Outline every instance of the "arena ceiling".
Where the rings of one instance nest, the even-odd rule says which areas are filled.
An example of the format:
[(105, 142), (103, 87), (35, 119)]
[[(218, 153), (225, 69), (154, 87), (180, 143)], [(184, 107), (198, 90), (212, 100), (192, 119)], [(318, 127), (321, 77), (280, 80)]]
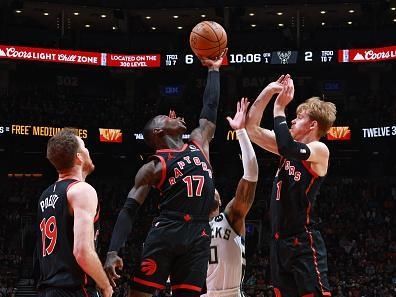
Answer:
[(243, 31), (248, 30), (265, 30), (273, 28), (297, 28), (307, 30), (315, 30), (319, 28), (360, 28), (390, 26), (396, 26), (396, 0), (388, 1), (288, 1), (255, 1), (219, 0), (181, 1), (147, 0), (143, 1), (107, 0), (88, 0), (82, 1), (76, 0), (62, 1), (58, 0), (36, 1), (9, 0), (3, 7), (9, 24), (41, 26), (51, 29), (58, 29), (62, 26), (67, 29), (80, 30), (140, 32), (176, 32), (180, 30), (189, 30), (198, 22), (202, 20), (215, 20), (221, 23), (229, 30)]

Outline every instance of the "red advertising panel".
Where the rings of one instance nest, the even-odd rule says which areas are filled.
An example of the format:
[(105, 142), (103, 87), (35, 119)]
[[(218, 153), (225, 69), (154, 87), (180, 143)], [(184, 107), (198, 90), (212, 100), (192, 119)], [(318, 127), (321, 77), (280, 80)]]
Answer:
[(14, 59), (18, 60), (39, 61), (48, 62), (67, 63), (74, 64), (97, 65), (105, 65), (105, 58), (101, 53), (77, 51), (65, 50), (38, 48), (26, 47), (7, 45), (0, 45), (0, 59)]
[(331, 127), (327, 134), (327, 140), (334, 140), (343, 141), (350, 140), (351, 138), (351, 131), (349, 127), (347, 126), (343, 126), (345, 127)]
[(99, 128), (100, 136), (100, 142), (120, 143), (122, 143), (123, 139), (123, 135), (121, 129), (115, 129)]
[(160, 67), (160, 54), (143, 54), (133, 55), (117, 54), (113, 54), (109, 53), (107, 56), (107, 66), (119, 67), (134, 68), (142, 68), (149, 67), (147, 68), (156, 67)]
[(338, 51), (338, 62), (349, 62), (353, 63), (376, 62), (388, 60), (396, 60), (396, 46), (390, 46), (388, 47), (379, 48), (359, 49), (344, 49)]

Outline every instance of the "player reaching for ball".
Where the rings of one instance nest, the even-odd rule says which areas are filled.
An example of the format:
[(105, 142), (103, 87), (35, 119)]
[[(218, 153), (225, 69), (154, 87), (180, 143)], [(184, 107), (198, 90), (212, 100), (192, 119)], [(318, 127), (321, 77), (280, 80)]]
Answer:
[(111, 283), (115, 287), (115, 279), (120, 278), (115, 269), (122, 269), (122, 260), (117, 254), (130, 232), (138, 209), (147, 197), (151, 187), (155, 187), (161, 191), (160, 215), (154, 221), (145, 241), (140, 264), (135, 269), (129, 296), (148, 297), (157, 289), (164, 289), (169, 275), (173, 296), (193, 297), (199, 296), (205, 281), (210, 252), (210, 236), (209, 213), (214, 203), (214, 186), (212, 178), (212, 170), (209, 160), (209, 143), (213, 137), (215, 131), (220, 91), (220, 78), (219, 71), (225, 51), (217, 60), (201, 59), (204, 65), (208, 67), (208, 76), (203, 98), (203, 107), (200, 115), (199, 126), (192, 131), (188, 143), (183, 143), (182, 134), (187, 130), (184, 121), (180, 118), (173, 118), (163, 115), (156, 116), (147, 123), (144, 129), (144, 138), (147, 144), (156, 150), (150, 161), (140, 168), (135, 178), (135, 184), (129, 193), (123, 208), (120, 212), (114, 228), (106, 261), (105, 268)]

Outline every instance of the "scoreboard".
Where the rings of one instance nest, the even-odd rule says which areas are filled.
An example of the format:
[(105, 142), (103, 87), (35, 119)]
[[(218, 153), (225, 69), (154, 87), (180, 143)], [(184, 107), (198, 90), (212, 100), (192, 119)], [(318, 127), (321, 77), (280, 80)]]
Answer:
[[(225, 59), (224, 63), (225, 65), (240, 64), (275, 64), (280, 65), (284, 64), (317, 63), (331, 64), (338, 63), (337, 58), (337, 50), (331, 49), (327, 49), (323, 50), (308, 50), (302, 51), (290, 50), (268, 51), (236, 52), (230, 51)], [(167, 53), (162, 56), (164, 56), (164, 60), (163, 64), (166, 67), (171, 67), (183, 65), (189, 65), (201, 62), (192, 54), (171, 53)]]
[[(77, 64), (105, 67), (140, 68), (170, 68), (185, 65), (200, 64), (198, 58), (190, 52), (182, 52), (150, 53), (130, 53), (124, 54), (100, 52), (90, 52), (60, 49), (40, 48), (0, 44), (0, 59), (33, 61), (42, 62)], [(312, 50), (308, 49), (302, 50), (283, 49), (275, 51), (271, 51), (264, 49), (252, 50), (243, 52), (233, 51), (230, 49), (223, 61), (223, 65), (253, 64), (270, 64), (277, 65), (308, 64), (312, 63), (321, 64), (351, 63), (380, 62), (390, 60), (396, 60), (396, 45), (380, 48), (352, 49), (330, 49)]]

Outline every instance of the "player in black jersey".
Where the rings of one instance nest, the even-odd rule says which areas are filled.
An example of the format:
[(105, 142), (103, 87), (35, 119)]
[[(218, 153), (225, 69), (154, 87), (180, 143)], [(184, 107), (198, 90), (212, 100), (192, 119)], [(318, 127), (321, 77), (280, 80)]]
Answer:
[(150, 161), (140, 168), (135, 178), (135, 183), (126, 200), (124, 207), (120, 212), (113, 232), (106, 262), (105, 269), (114, 287), (114, 279), (119, 277), (116, 273), (115, 268), (122, 269), (122, 261), (117, 254), (131, 230), (136, 211), (146, 198), (151, 187), (156, 187), (161, 191), (160, 216), (154, 220), (153, 224), (144, 244), (140, 266), (135, 269), (129, 296), (151, 296), (156, 289), (163, 290), (169, 275), (172, 288), (173, 296), (199, 296), (205, 280), (210, 250), (210, 238), (209, 213), (214, 201), (214, 185), (211, 166), (209, 160), (209, 143), (214, 136), (220, 92), (220, 78), (219, 71), (223, 56), (216, 60), (201, 60), (204, 65), (208, 67), (208, 76), (203, 98), (203, 107), (200, 115), (199, 126), (192, 131), (188, 143), (183, 143), (182, 134), (187, 130), (184, 121), (180, 118), (173, 118), (163, 115), (156, 116), (147, 123), (144, 129), (144, 137), (146, 142), (157, 151)]
[[(327, 254), (323, 238), (317, 229), (313, 211), (319, 188), (327, 172), (329, 159), (329, 151), (326, 145), (318, 140), (327, 133), (334, 122), (336, 115), (336, 109), (333, 103), (323, 101), (316, 97), (311, 98), (299, 105), (296, 112), (297, 116), (291, 123), (290, 131), (285, 118), (285, 107), (292, 101), (294, 94), (294, 88), (293, 81), (289, 75), (282, 75), (277, 81), (269, 84), (259, 95), (249, 112), (247, 124), (248, 133), (252, 141), (267, 150), (281, 156), (280, 164), (275, 177), (271, 196), (270, 209), (270, 217), (272, 230), (270, 256), (271, 262), (271, 275), (275, 293), (277, 297), (318, 296), (331, 296), (327, 274)], [(261, 128), (260, 123), (264, 109), (274, 94), (278, 94), (274, 104), (274, 131)]]
[(49, 139), (47, 147), (47, 157), (58, 172), (58, 180), (43, 192), (38, 202), (37, 219), (37, 247), (35, 257), (38, 262), (40, 273), (38, 283), (39, 297), (72, 296), (79, 297), (98, 296), (95, 281), (104, 297), (111, 297), (113, 290), (95, 250), (95, 239), (98, 230), (96, 225), (99, 214), (97, 210), (98, 206), (98, 201), (95, 189), (85, 181), (86, 176), (94, 170), (94, 166), (90, 157), (89, 152), (81, 138), (76, 136), (72, 129), (64, 129)]

